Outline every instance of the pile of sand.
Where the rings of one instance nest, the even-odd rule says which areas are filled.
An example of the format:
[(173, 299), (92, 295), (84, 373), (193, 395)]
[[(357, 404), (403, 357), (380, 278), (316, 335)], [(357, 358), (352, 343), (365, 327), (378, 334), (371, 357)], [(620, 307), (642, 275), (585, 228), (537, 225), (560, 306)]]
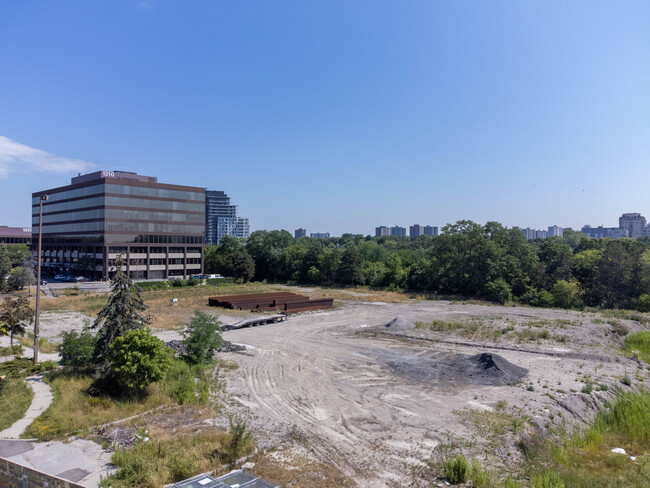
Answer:
[(411, 322), (407, 320), (400, 316), (398, 316), (386, 324), (385, 327), (391, 330), (406, 330), (413, 329), (417, 326)]

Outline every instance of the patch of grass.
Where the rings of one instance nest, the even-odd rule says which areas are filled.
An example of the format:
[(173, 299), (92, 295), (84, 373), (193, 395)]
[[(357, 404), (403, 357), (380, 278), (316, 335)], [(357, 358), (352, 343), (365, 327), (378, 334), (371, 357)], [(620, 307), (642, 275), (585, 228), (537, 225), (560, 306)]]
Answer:
[(650, 325), (650, 314), (646, 313), (642, 313), (634, 310), (620, 310), (615, 309), (611, 310), (602, 310), (601, 315), (607, 318), (613, 318), (625, 320), (632, 320), (637, 322), (643, 325)]
[(22, 353), (22, 345), (18, 344), (18, 345), (9, 346), (5, 347), (0, 347), (0, 356), (4, 357), (8, 356), (17, 355), (21, 355)]
[(10, 379), (0, 380), (2, 387), (0, 391), (0, 431), (9, 427), (16, 421), (22, 418), (32, 402), (33, 394), (33, 390), (26, 385), (22, 378), (8, 378)]
[(493, 478), (492, 473), (482, 466), (477, 460), (472, 461), (469, 478), (471, 479), (473, 488), (489, 488), (493, 486)]
[[(232, 441), (232, 435), (224, 432), (211, 431), (190, 435), (185, 435), (163, 440), (152, 439), (147, 442), (140, 442), (133, 448), (116, 450), (111, 459), (118, 469), (117, 473), (99, 483), (101, 487), (123, 488), (138, 487), (157, 487), (180, 481), (195, 475), (218, 468), (223, 464), (220, 453), (225, 452)], [(250, 438), (242, 446), (242, 452), (246, 454), (253, 451), (254, 445)]]
[(566, 486), (564, 482), (560, 476), (556, 471), (552, 470), (545, 470), (538, 473), (533, 473), (530, 478), (530, 488), (563, 488)]
[(611, 330), (613, 334), (618, 336), (621, 337), (626, 336), (629, 332), (629, 331), (628, 327), (618, 320), (612, 319), (613, 320), (608, 320), (607, 322), (612, 328)]
[(55, 370), (58, 366), (54, 361), (45, 361), (41, 363), (35, 364), (31, 358), (16, 358), (12, 360), (0, 363), (0, 376), (5, 376), (8, 378), (22, 378), (47, 371)]
[[(50, 342), (44, 337), (39, 337), (39, 352), (47, 354), (53, 353), (57, 351), (58, 344)], [(29, 333), (25, 336), (18, 337), (18, 339), (25, 348), (33, 349), (34, 345), (34, 333)]]
[(624, 347), (625, 351), (629, 353), (637, 356), (646, 362), (650, 362), (650, 331), (642, 331), (630, 335), (626, 337)]

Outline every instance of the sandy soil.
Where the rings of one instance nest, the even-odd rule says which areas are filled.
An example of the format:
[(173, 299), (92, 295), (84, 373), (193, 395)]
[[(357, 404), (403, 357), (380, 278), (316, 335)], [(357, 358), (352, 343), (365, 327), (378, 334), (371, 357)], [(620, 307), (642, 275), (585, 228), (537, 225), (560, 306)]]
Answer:
[[(440, 302), (409, 301), (401, 304), (344, 302), (339, 309), (295, 315), (284, 323), (226, 332), (225, 339), (250, 346), (246, 352), (221, 355), (238, 363), (240, 368), (227, 373), (227, 390), (231, 403), (227, 410), (246, 416), (260, 448), (272, 449), (275, 460), (294, 470), (297, 457), (304, 460), (306, 451), (311, 461), (337, 467), (345, 477), (356, 479), (358, 486), (429, 486), (432, 473), (424, 461), (434, 457), (440, 445), (460, 449), (502, 470), (518, 458), (514, 442), (524, 429), (543, 428), (566, 421), (571, 423), (589, 420), (627, 373), (647, 376), (647, 371), (638, 374), (638, 363), (615, 354), (623, 339), (611, 333), (611, 326), (593, 314), (526, 308), (466, 305)], [(469, 374), (459, 366), (457, 381), (441, 381), (434, 375), (415, 371), (454, 358), (465, 358), (484, 352), (496, 354), (528, 372), (520, 381), (498, 387), (460, 380)], [(397, 315), (412, 321), (429, 323), (434, 320), (482, 321), (480, 330), (498, 329), (507, 324), (515, 329), (498, 339), (478, 341), (460, 334), (441, 333), (420, 329), (398, 332), (413, 338), (377, 334), (375, 327), (386, 323)], [(530, 329), (550, 330), (548, 339), (521, 342), (516, 331)], [(627, 320), (626, 325), (633, 331), (641, 326)], [(593, 392), (580, 393), (592, 381)]]

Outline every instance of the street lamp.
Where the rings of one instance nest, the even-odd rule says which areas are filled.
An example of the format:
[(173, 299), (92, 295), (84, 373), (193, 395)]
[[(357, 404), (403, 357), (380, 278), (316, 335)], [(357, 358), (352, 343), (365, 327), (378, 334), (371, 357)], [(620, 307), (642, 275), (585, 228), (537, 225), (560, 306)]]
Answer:
[(48, 195), (43, 193), (40, 197), (39, 208), (39, 229), (38, 240), (37, 263), (37, 277), (36, 294), (35, 311), (34, 334), (34, 363), (38, 363), (39, 343), (40, 324), (39, 320), (40, 304), (41, 269), (42, 229), (42, 211), (43, 201), (48, 201)]

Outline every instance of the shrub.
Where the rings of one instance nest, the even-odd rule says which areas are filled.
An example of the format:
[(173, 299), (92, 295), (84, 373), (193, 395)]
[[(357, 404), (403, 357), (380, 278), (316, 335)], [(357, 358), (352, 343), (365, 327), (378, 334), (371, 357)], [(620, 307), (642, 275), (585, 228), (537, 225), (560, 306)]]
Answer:
[(493, 281), (488, 282), (485, 287), (485, 296), (490, 300), (502, 304), (511, 301), (512, 297), (511, 289), (507, 282), (504, 279), (500, 278)]
[(143, 393), (151, 383), (161, 380), (172, 363), (173, 352), (167, 347), (163, 341), (151, 335), (151, 331), (147, 329), (140, 329), (127, 332), (124, 336), (117, 337), (111, 347), (111, 352), (109, 358), (109, 366), (120, 384), (138, 393)]
[(169, 282), (165, 281), (151, 281), (149, 282), (138, 282), (138, 286), (141, 291), (162, 290), (167, 290), (169, 287)]
[(210, 377), (200, 365), (194, 366), (189, 366), (185, 361), (175, 360), (170, 368), (169, 368), (161, 385), (164, 391), (168, 393), (173, 400), (179, 404), (205, 403), (208, 399), (210, 395)]
[(230, 277), (226, 278), (215, 278), (207, 279), (206, 281), (206, 285), (209, 286), (217, 287), (229, 285), (233, 284), (235, 282), (234, 278)]
[(454, 458), (446, 460), (443, 464), (444, 476), (448, 479), (450, 483), (456, 485), (467, 481), (469, 472), (469, 464), (467, 460), (464, 456), (461, 455)]
[(22, 345), (12, 345), (14, 346), (0, 347), (0, 356), (19, 356), (21, 355), (23, 350)]
[(486, 469), (482, 467), (478, 461), (473, 461), (471, 465), (471, 471), (470, 476), (472, 483), (473, 488), (488, 488), (492, 486), (492, 476), (490, 472)]
[(94, 335), (88, 331), (85, 330), (78, 334), (76, 331), (64, 332), (60, 334), (62, 341), (58, 348), (61, 355), (61, 364), (75, 367), (84, 367), (89, 365), (95, 348), (96, 340)]
[(185, 330), (180, 333), (184, 338), (183, 342), (185, 346), (185, 356), (188, 361), (194, 364), (202, 364), (212, 359), (213, 350), (218, 349), (222, 343), (222, 337), (220, 331), (220, 324), (218, 317), (199, 311), (195, 311), (194, 315), (191, 319)]
[(535, 473), (530, 476), (530, 488), (565, 488), (565, 484), (557, 472), (553, 470), (546, 470), (539, 473)]
[(646, 391), (642, 393), (625, 393), (619, 397), (611, 407), (597, 415), (596, 419), (594, 423), (594, 428), (601, 432), (611, 432), (616, 434), (625, 436), (632, 441), (640, 442), (647, 446), (650, 445), (650, 392)]
[(230, 417), (229, 420), (230, 425), (229, 440), (224, 449), (224, 452), (219, 453), (222, 460), (228, 463), (233, 463), (242, 456), (251, 440), (251, 435), (247, 431), (247, 425), (245, 421), (238, 417)]
[(571, 308), (577, 305), (579, 289), (577, 283), (570, 283), (564, 280), (558, 280), (552, 288), (553, 304), (555, 307), (564, 308)]

